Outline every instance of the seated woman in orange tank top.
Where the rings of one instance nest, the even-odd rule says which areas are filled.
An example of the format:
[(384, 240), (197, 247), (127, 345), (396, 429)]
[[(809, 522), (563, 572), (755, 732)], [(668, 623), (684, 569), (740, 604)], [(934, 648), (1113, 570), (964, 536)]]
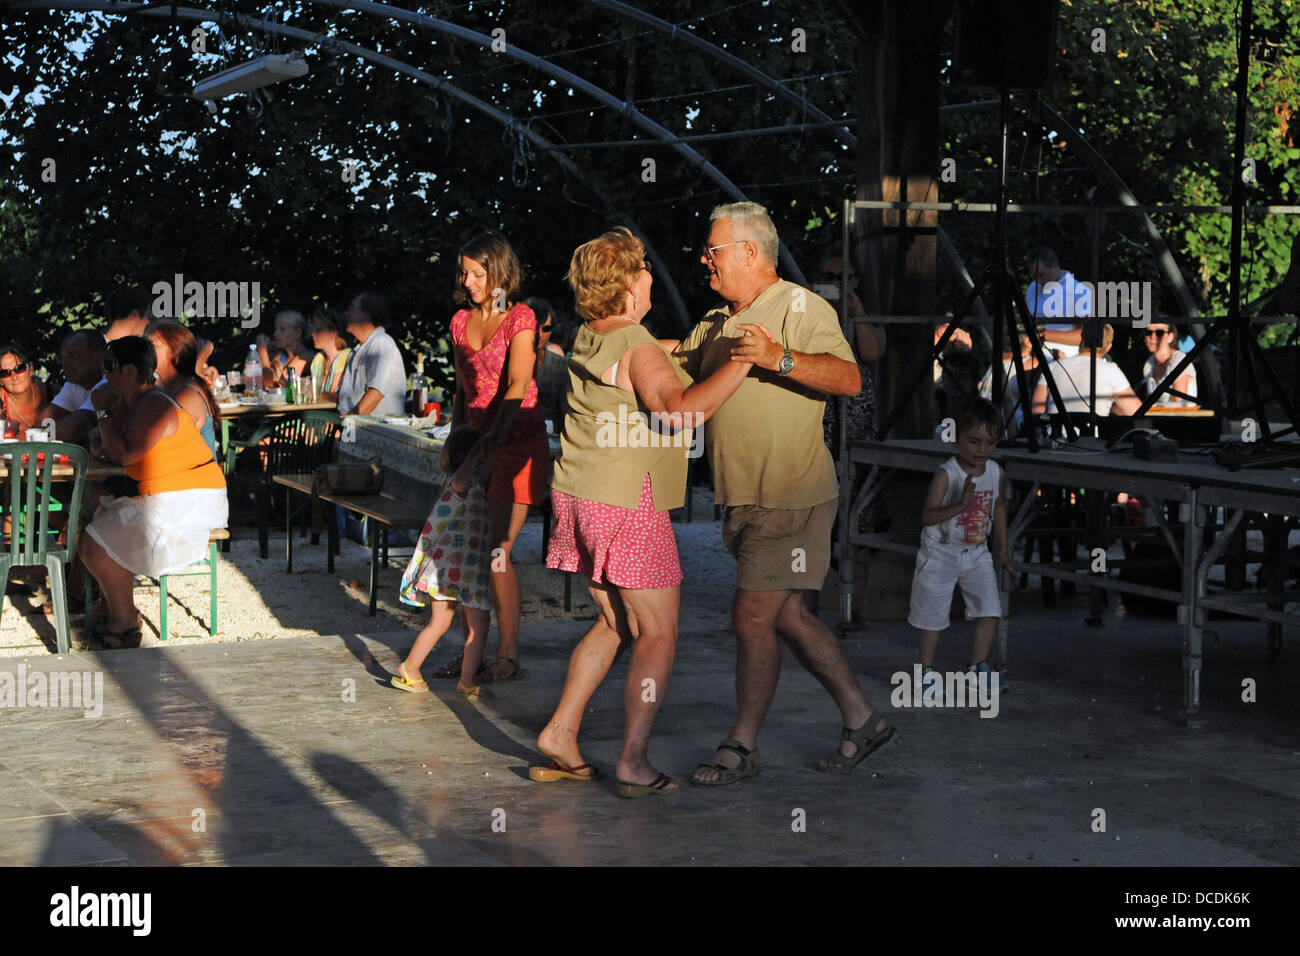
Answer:
[(139, 646), (142, 622), (133, 600), (133, 583), (136, 573), (154, 577), (178, 571), (206, 555), (210, 530), (227, 526), (226, 479), (189, 413), (154, 383), (156, 352), (148, 338), (131, 336), (110, 342), (105, 367), (108, 383), (92, 391), (101, 457), (125, 466), (127, 474), (138, 482), (138, 495), (102, 498), (77, 547), (84, 564), (100, 586), (103, 596), (101, 626), (95, 630), (95, 642), (108, 647)]

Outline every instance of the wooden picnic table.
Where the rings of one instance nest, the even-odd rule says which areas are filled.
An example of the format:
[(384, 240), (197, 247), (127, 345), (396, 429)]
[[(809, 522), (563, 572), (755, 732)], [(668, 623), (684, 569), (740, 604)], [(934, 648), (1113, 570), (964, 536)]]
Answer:
[(234, 402), (218, 403), (223, 417), (278, 416), (313, 410), (332, 410), (337, 408), (337, 403), (330, 400), (304, 403), (256, 403)]
[(268, 418), (280, 418), (309, 411), (328, 411), (337, 409), (337, 403), (329, 400), (303, 403), (266, 403), (226, 402), (217, 404), (222, 415), (220, 449), (223, 468), (228, 477), (232, 472), (234, 463), (230, 450), (230, 432), (231, 422), (236, 419), (249, 420)]

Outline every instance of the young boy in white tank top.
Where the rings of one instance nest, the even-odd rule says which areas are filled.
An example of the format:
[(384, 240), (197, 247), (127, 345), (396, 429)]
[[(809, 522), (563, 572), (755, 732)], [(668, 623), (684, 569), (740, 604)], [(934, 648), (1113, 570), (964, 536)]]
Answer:
[(991, 459), (1002, 431), (1002, 416), (990, 401), (980, 400), (971, 404), (958, 418), (954, 457), (944, 462), (934, 476), (922, 512), (923, 529), (916, 563), (910, 601), (909, 624), (921, 631), (919, 657), (922, 670), (922, 692), (931, 682), (944, 683), (932, 666), (942, 630), (947, 630), (954, 586), (961, 586), (968, 620), (976, 621), (970, 667), (982, 681), (990, 670), (987, 660), (1002, 607), (988, 538), (991, 530), (1002, 567), (1015, 572), (1010, 560), (1001, 468)]

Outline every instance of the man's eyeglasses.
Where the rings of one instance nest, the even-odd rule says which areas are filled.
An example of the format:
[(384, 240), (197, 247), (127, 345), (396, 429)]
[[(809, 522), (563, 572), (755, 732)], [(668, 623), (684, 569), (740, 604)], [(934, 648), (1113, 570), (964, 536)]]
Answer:
[(714, 255), (717, 250), (733, 245), (744, 243), (750, 240), (738, 240), (711, 247), (705, 246), (702, 250), (702, 256), (710, 261), (714, 261)]
[(1154, 337), (1158, 339), (1167, 334), (1172, 334), (1171, 330), (1163, 329), (1148, 329), (1143, 333), (1144, 337)]
[(30, 367), (28, 363), (20, 363), (9, 369), (0, 369), (0, 380), (9, 378), (12, 375), (20, 374), (28, 371)]

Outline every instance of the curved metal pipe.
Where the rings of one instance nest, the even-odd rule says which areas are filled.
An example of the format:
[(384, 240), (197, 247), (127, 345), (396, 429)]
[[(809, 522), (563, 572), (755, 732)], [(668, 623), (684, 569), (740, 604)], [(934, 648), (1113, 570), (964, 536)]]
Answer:
[(808, 115), (818, 121), (839, 124), (828, 127), (836, 138), (851, 149), (857, 149), (857, 138), (849, 129), (848, 124), (836, 120), (778, 81), (732, 54), (689, 31), (681, 29), (677, 25), (616, 0), (586, 0), (594, 5), (616, 15), (636, 22), (668, 35), (671, 39), (680, 41), (756, 83), (779, 98), (806, 111)]
[[(690, 328), (693, 322), (666, 264), (649, 238), (631, 216), (613, 203), (596, 182), (583, 172), (580, 167), (546, 138), (521, 124), (513, 117), (443, 79), (367, 48), (336, 40), (340, 50), (416, 79), (450, 95), (508, 127), (513, 127), (553, 158), (562, 169), (589, 185), (595, 195), (608, 207), (626, 218), (631, 229), (644, 243), (657, 275), (664, 281), (672, 306), (684, 328)], [(170, 11), (145, 9), (143, 3), (110, 2), (106, 0), (33, 0), (16, 5), (14, 9), (61, 9), (127, 13), (131, 12), (156, 18), (169, 17)], [(299, 28), (237, 15), (248, 25), (280, 35), (298, 39), (313, 40), (317, 34)], [(210, 12), (187, 8), (177, 8), (176, 15), (182, 19), (201, 22), (215, 19)]]
[[(748, 200), (747, 196), (733, 182), (695, 150), (677, 140), (676, 136), (628, 103), (574, 74), (518, 47), (506, 42), (504, 54), (569, 85), (606, 105), (617, 109), (633, 123), (686, 159), (736, 200)], [(368, 0), (309, 0), (313, 3), (338, 8), (346, 8), (411, 23), (420, 28), (437, 31), (491, 49), (495, 41), (492, 37), (434, 17)], [(800, 284), (807, 284), (802, 272), (785, 245), (781, 243), (779, 253), (781, 263), (790, 279)]]

